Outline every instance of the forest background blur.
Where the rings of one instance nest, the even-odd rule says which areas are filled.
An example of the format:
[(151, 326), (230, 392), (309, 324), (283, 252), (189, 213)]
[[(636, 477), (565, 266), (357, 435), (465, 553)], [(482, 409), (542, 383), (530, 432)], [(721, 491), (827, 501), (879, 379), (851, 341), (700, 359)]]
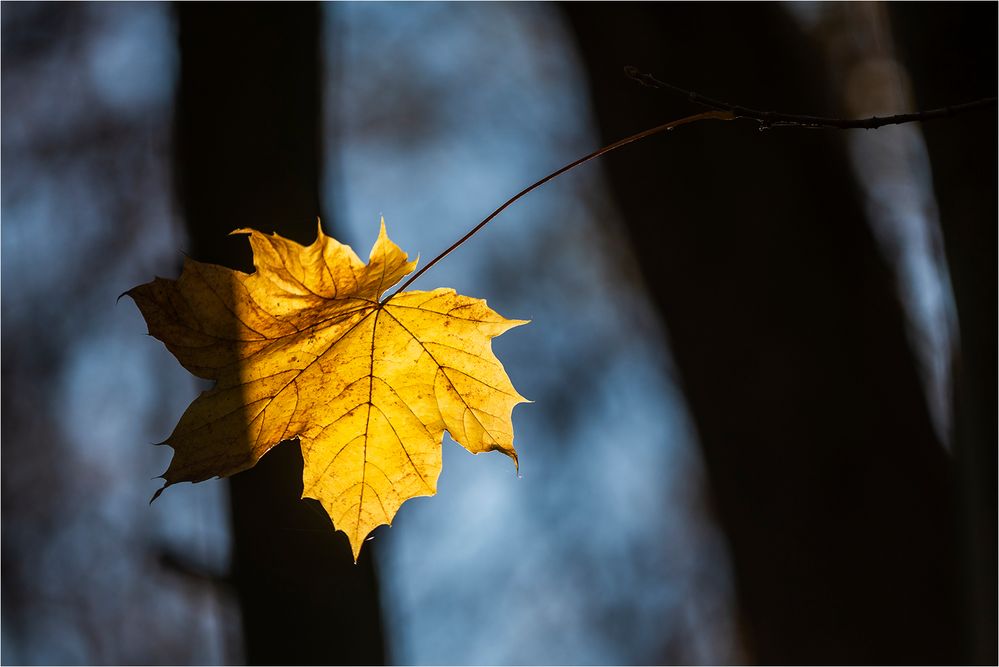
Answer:
[(452, 286), (532, 325), (494, 342), (513, 381), (534, 403), (514, 411), (522, 479), (503, 456), (472, 457), (446, 439), (439, 496), (406, 503), (392, 529), (378, 529), (356, 567), (320, 509), (299, 499), (301, 456), (288, 442), (232, 481), (177, 486), (148, 506), (171, 452), (146, 444), (161, 441), (202, 386), (149, 337), (135, 307), (116, 295), (155, 276), (177, 276), (182, 255), (248, 268), (246, 240), (224, 235), (245, 225), (310, 242), (318, 215), (327, 231), (365, 256), (384, 214), (391, 236), (412, 256), (431, 258), (516, 190), (600, 145), (698, 110), (683, 99), (637, 85), (621, 72), (629, 64), (712, 97), (768, 110), (859, 117), (937, 107), (996, 95), (996, 3), (587, 4), (311, 4), (3, 3), (2, 9), (2, 663), (193, 663), (996, 663), (996, 633), (996, 110), (931, 123), (846, 132), (756, 128), (752, 123), (701, 123), (645, 141), (562, 176), (514, 206), (415, 286)]

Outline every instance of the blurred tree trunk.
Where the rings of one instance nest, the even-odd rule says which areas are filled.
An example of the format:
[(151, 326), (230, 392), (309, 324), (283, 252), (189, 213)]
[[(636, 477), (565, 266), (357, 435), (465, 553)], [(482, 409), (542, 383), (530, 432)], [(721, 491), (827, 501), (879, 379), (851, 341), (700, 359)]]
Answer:
[[(866, 223), (839, 133), (780, 129), (759, 132), (751, 123), (710, 123), (689, 126), (614, 154), (603, 161), (645, 279), (669, 329), (672, 350), (699, 435), (717, 515), (730, 545), (746, 659), (768, 664), (947, 663), (961, 662), (957, 539), (952, 462), (934, 433), (890, 272)], [(599, 127), (605, 142), (700, 109), (625, 79), (621, 67), (633, 64), (677, 85), (747, 106), (793, 112), (836, 113), (819, 58), (779, 4), (582, 4), (564, 6), (579, 43)]]
[[(184, 3), (177, 4), (181, 61), (175, 137), (177, 180), (193, 258), (251, 271), (250, 253), (245, 238), (226, 236), (235, 228), (252, 227), (308, 243), (315, 239), (319, 202), (321, 138), (320, 13), (317, 4), (216, 4)], [(370, 544), (355, 566), (344, 535), (333, 532), (330, 521), (315, 501), (300, 499), (302, 459), (297, 441), (277, 446), (252, 469), (232, 477), (230, 486), (234, 549), (234, 575), (241, 610), (247, 661), (252, 664), (381, 664), (384, 660), (378, 594)]]
[[(955, 368), (954, 445), (960, 484), (964, 552), (962, 556), (966, 613), (963, 623), (971, 649), (961, 661), (992, 665), (999, 661), (997, 555), (997, 440), (997, 337), (997, 218), (997, 118), (994, 110), (968, 115), (952, 122), (927, 124), (923, 130), (930, 156), (944, 240), (956, 301), (960, 334), (959, 358)], [(900, 50), (911, 75), (918, 105), (923, 109), (997, 94), (997, 3), (960, 3), (944, 7), (917, 3), (889, 4)]]

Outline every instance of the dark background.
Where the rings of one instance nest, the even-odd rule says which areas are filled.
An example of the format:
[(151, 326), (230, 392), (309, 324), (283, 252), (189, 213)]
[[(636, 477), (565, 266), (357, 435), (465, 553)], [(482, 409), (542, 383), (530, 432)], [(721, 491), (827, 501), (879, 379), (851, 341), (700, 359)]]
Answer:
[[(360, 155), (404, 158), (443, 145), (428, 171), (456, 166), (458, 136), (469, 165), (517, 159), (496, 150), (505, 126), (461, 134), (492, 117), (474, 105), (461, 113), (462, 88), (474, 89), (497, 114), (538, 130), (533, 109), (551, 128), (581, 122), (577, 138), (537, 146), (538, 161), (489, 186), (453, 181), (426, 197), (472, 199), (480, 217), (515, 190), (588, 150), (699, 108), (623, 77), (625, 64), (713, 97), (770, 110), (847, 116), (880, 115), (968, 101), (996, 93), (996, 4), (569, 4), (554, 6), (384, 5), (368, 18), (396, 32), (373, 36), (365, 61), (350, 48), (368, 11), (353, 5), (182, 5), (3, 5), (3, 661), (7, 663), (217, 662), (375, 664), (386, 662), (525, 662), (996, 663), (996, 109), (920, 126), (851, 132), (756, 128), (752, 122), (699, 123), (606, 156), (599, 167), (567, 174), (543, 200), (523, 200), (506, 229), (461, 249), (482, 272), (473, 284), (509, 317), (530, 316), (539, 332), (510, 350), (510, 375), (537, 404), (515, 415), (522, 455), (539, 461), (518, 484), (506, 470), (500, 496), (461, 496), (480, 509), (544, 492), (528, 506), (549, 539), (507, 543), (495, 569), (473, 570), (479, 521), (470, 517), (448, 578), (407, 553), (421, 538), (378, 532), (355, 567), (322, 511), (299, 499), (301, 457), (294, 442), (280, 445), (253, 469), (209, 490), (174, 489), (148, 511), (145, 483), (165, 461), (124, 454), (167, 432), (193, 392), (167, 359), (126, 364), (141, 325), (112, 329), (108, 302), (133, 284), (175, 272), (178, 248), (201, 260), (248, 268), (246, 241), (225, 234), (244, 225), (310, 242), (317, 215), (338, 239), (353, 235)], [(641, 486), (641, 474), (586, 478), (576, 459), (598, 466), (585, 438), (651, 473), (657, 495), (621, 501), (637, 532), (610, 565), (606, 517), (584, 509), (611, 504), (614, 484)], [(586, 421), (587, 411), (619, 414), (579, 388), (603, 386), (611, 393), (640, 392), (647, 422), (690, 423), (682, 438), (609, 431)], [(449, 617), (421, 599), (451, 601), (447, 587), (466, 589), (470, 599), (506, 587), (505, 624), (476, 620), (472, 604), (457, 604), (429, 650), (415, 637), (421, 621)], [(553, 299), (579, 312), (604, 296), (644, 304), (609, 314), (618, 328), (557, 317)], [(629, 349), (663, 371), (672, 391), (612, 373)], [(407, 222), (410, 237), (453, 238), (477, 220)], [(545, 551), (572, 578), (528, 591), (538, 551)], [(595, 638), (592, 644), (515, 632), (547, 621)], [(506, 58), (476, 54), (493, 34), (505, 36)], [(664, 463), (652, 455), (687, 438), (690, 447)], [(509, 73), (536, 66), (536, 88)], [(436, 582), (418, 598), (408, 580)], [(398, 59), (408, 43), (428, 59)], [(541, 219), (580, 216), (577, 227)], [(554, 101), (570, 83), (579, 97)], [(560, 482), (559, 464), (575, 475)]]

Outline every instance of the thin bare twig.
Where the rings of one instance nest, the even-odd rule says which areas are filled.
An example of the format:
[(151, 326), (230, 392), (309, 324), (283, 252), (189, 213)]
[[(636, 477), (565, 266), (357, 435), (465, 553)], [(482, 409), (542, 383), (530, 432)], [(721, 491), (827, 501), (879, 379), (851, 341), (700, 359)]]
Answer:
[(885, 117), (874, 117), (859, 119), (846, 119), (763, 111), (721, 101), (690, 91), (662, 81), (632, 66), (628, 66), (623, 69), (627, 76), (645, 86), (667, 91), (683, 97), (694, 103), (711, 109), (730, 112), (737, 119), (752, 119), (759, 123), (762, 128), (777, 127), (794, 127), (816, 129), (875, 129), (883, 126), (914, 122), (921, 122), (952, 117), (965, 112), (996, 105), (997, 97), (985, 98), (970, 102), (926, 111), (894, 115)]
[(630, 136), (594, 151), (566, 165), (535, 182), (511, 197), (463, 236), (434, 258), (382, 301), (382, 306), (405, 289), (445, 257), (467, 241), (504, 210), (522, 197), (560, 175), (586, 162), (629, 144), (692, 122), (711, 119), (722, 120), (751, 119), (759, 123), (761, 128), (778, 127), (793, 127), (819, 129), (875, 129), (882, 126), (952, 117), (972, 110), (996, 105), (997, 99), (993, 97), (927, 111), (861, 119), (845, 119), (762, 111), (717, 100), (661, 81), (650, 74), (645, 73), (629, 65), (625, 70), (626, 75), (648, 87), (665, 90), (684, 97), (694, 103), (712, 110), (663, 124)]

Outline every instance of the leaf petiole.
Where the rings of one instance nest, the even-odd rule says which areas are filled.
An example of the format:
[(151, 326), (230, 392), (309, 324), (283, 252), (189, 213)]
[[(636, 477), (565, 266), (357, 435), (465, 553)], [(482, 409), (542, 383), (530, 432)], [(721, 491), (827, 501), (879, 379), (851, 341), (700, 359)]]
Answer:
[(566, 165), (535, 182), (511, 197), (465, 234), (414, 274), (397, 289), (381, 301), (383, 305), (403, 291), (437, 263), (471, 238), (505, 209), (527, 194), (564, 173), (591, 160), (632, 143), (693, 122), (704, 120), (732, 120), (736, 118), (732, 112), (715, 110), (701, 113), (668, 122), (632, 135), (596, 150)]

